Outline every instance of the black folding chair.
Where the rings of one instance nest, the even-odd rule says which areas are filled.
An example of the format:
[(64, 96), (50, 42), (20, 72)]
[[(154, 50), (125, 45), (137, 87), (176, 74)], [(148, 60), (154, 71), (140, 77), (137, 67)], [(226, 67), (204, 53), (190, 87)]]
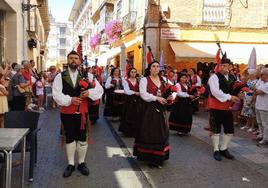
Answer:
[[(29, 177), (29, 181), (31, 182), (33, 181), (34, 167), (34, 166), (37, 162), (37, 133), (40, 129), (38, 127), (39, 113), (35, 112), (15, 111), (11, 111), (4, 114), (4, 127), (7, 128), (28, 128), (31, 130), (30, 131), (26, 138), (26, 152), (30, 152), (30, 158)], [(21, 152), (21, 150), (19, 146), (12, 152)]]

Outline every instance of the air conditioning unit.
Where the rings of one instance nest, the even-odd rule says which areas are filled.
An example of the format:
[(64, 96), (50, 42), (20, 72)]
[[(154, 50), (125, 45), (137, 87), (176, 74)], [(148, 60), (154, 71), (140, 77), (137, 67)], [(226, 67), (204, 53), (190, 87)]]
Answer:
[(161, 5), (161, 12), (164, 13), (168, 13), (169, 12), (169, 8), (168, 4), (164, 3), (162, 4)]
[(32, 39), (28, 40), (28, 46), (30, 49), (38, 47), (37, 46), (37, 41), (35, 39)]

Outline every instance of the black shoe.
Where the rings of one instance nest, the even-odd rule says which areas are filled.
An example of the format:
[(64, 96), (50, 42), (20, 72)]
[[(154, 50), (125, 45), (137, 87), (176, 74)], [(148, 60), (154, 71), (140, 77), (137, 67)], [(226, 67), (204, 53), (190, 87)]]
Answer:
[(227, 150), (220, 151), (220, 154), (224, 157), (228, 159), (233, 160), (235, 157), (229, 153), (230, 152), (226, 149)]
[(72, 165), (68, 165), (64, 171), (63, 176), (65, 178), (71, 176), (74, 170), (75, 170), (75, 166)]
[(86, 165), (85, 163), (80, 163), (82, 164), (78, 164), (77, 169), (79, 170), (82, 175), (88, 176), (90, 172), (89, 171), (89, 170)]
[(215, 151), (213, 156), (215, 160), (220, 161), (222, 161), (221, 155), (219, 151)]

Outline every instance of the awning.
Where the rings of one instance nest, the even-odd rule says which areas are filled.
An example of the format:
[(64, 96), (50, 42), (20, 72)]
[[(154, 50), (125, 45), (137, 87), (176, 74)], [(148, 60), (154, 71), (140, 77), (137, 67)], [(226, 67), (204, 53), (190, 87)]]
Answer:
[[(268, 62), (268, 44), (250, 44), (230, 43), (221, 43), (221, 47), (223, 51), (227, 53), (227, 57), (231, 59), (234, 63), (238, 63), (240, 64), (242, 63), (247, 64), (251, 52), (253, 48), (254, 47), (255, 47), (257, 56), (257, 63), (260, 64), (267, 64)], [(177, 58), (215, 58), (218, 47), (216, 43), (212, 43), (190, 42), (175, 42), (171, 41), (170, 44)]]

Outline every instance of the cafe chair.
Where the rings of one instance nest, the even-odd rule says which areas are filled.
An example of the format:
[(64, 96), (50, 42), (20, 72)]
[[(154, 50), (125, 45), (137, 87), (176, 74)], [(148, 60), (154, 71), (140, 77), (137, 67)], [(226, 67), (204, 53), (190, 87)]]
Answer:
[[(34, 167), (37, 162), (37, 134), (40, 129), (38, 127), (39, 113), (35, 112), (17, 111), (11, 111), (4, 114), (4, 127), (7, 128), (29, 128), (30, 130), (26, 138), (26, 152), (30, 152), (30, 157), (29, 176), (29, 181), (31, 182), (33, 181)], [(19, 152), (21, 151), (20, 146), (19, 146), (13, 151), (15, 152)]]

